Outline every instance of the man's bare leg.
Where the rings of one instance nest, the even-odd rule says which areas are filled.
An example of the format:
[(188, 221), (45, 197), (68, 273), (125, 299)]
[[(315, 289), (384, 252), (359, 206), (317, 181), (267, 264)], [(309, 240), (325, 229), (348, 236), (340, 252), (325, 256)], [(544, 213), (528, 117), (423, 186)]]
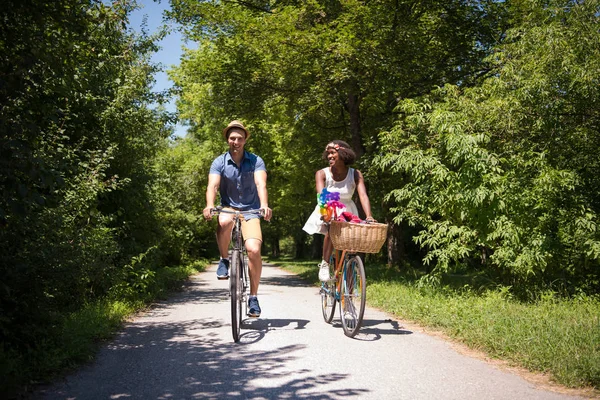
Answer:
[(249, 261), (250, 289), (250, 296), (256, 296), (257, 294), (259, 285), (262, 272), (262, 264), (261, 251), (262, 241), (255, 239), (249, 239), (245, 241), (245, 245)]
[(217, 242), (221, 258), (228, 259), (229, 255), (229, 246), (231, 238), (231, 233), (234, 225), (233, 220), (230, 215), (220, 214), (219, 217), (216, 236), (217, 236)]

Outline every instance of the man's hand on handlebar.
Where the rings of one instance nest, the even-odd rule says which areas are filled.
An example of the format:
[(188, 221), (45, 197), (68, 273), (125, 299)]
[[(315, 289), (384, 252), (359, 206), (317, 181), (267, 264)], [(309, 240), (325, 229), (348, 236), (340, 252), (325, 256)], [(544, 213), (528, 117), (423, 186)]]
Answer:
[(263, 216), (266, 221), (270, 221), (270, 220), (272, 216), (272, 209), (271, 209), (268, 207), (261, 207), (262, 212)]
[(208, 207), (208, 206), (203, 209), (203, 215), (206, 221), (207, 220), (211, 220), (214, 214), (213, 213), (214, 207)]

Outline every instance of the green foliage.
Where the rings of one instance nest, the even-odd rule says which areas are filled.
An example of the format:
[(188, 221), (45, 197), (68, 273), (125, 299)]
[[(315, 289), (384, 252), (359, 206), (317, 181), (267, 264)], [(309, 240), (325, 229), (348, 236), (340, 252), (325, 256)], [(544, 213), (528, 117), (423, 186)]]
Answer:
[(164, 148), (156, 157), (154, 168), (156, 179), (153, 184), (152, 189), (155, 197), (159, 200), (156, 205), (160, 217), (160, 226), (163, 233), (161, 245), (161, 250), (170, 264), (186, 263), (196, 259), (218, 256), (218, 251), (215, 240), (215, 225), (205, 222), (202, 216), (202, 211), (205, 205), (205, 195), (208, 173), (213, 157), (210, 147), (199, 143), (193, 138), (179, 139), (170, 146)]
[[(189, 124), (195, 137), (204, 143), (211, 142), (214, 149), (213, 157), (224, 148), (219, 132), (230, 119), (239, 118), (249, 125), (253, 134), (248, 145), (264, 158), (269, 172), (270, 202), (274, 209), (274, 220), (265, 230), (267, 245), (271, 238), (293, 237), (298, 255), (306, 255), (306, 237), (301, 228), (314, 206), (314, 172), (326, 165), (320, 157), (325, 144), (335, 138), (347, 140), (362, 157), (358, 165), (371, 180), (372, 200), (381, 199), (388, 189), (375, 174), (369, 174), (369, 161), (378, 150), (377, 132), (391, 123), (394, 106), (400, 98), (426, 93), (436, 84), (461, 81), (465, 84), (474, 81), (483, 68), (480, 59), (486, 54), (497, 28), (494, 23), (495, 7), (487, 2), (480, 2), (478, 8), (461, 1), (420, 1), (338, 2), (322, 1), (224, 2), (173, 0), (171, 17), (183, 24), (186, 34), (199, 45), (197, 49), (188, 51), (180, 66), (170, 73), (179, 90), (179, 108), (181, 115)], [(379, 214), (379, 201), (372, 201), (375, 214)]]
[(20, 2), (10, 0), (3, 3), (0, 20), (0, 47), (3, 76), (0, 88), (0, 269), (0, 328), (1, 354), (0, 367), (9, 379), (1, 385), (19, 384), (21, 379), (34, 379), (54, 358), (45, 351), (60, 333), (65, 316), (109, 294), (118, 292), (139, 298), (154, 290), (166, 262), (164, 232), (158, 222), (161, 218), (156, 206), (162, 200), (154, 196), (152, 184), (155, 180), (154, 160), (170, 134), (168, 127), (172, 117), (150, 107), (151, 103), (163, 103), (165, 94), (150, 93), (152, 75), (158, 69), (149, 63), (149, 54), (157, 48), (153, 41), (161, 37), (134, 36), (125, 29), (127, 17), (133, 6), (128, 2), (117, 2), (111, 7), (99, 1), (77, 1), (73, 0)]
[(421, 230), (413, 239), (428, 251), (423, 262), (435, 264), (434, 272), (446, 272), (468, 267), (486, 269), (492, 275), (501, 275), (517, 290), (532, 290), (520, 284), (526, 282), (553, 286), (569, 290), (578, 287), (594, 291), (599, 284), (598, 179), (598, 102), (600, 98), (599, 85), (591, 83), (600, 75), (600, 36), (594, 26), (598, 25), (597, 1), (562, 9), (559, 2), (550, 2), (544, 9), (530, 4), (535, 13), (522, 25), (508, 31), (506, 44), (498, 47), (489, 61), (494, 64), (494, 72), (481, 86), (463, 89), (448, 85), (420, 99), (404, 100), (398, 107), (401, 117), (393, 129), (380, 135), (386, 152), (376, 159), (376, 166), (408, 181), (389, 192), (388, 199), (398, 204), (393, 209), (396, 222), (406, 221)]

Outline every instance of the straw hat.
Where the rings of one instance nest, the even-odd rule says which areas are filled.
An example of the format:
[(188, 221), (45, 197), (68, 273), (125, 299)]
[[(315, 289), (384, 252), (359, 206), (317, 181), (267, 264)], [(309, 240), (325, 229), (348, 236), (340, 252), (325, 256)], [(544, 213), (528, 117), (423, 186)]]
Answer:
[(227, 134), (230, 129), (234, 128), (238, 128), (242, 129), (245, 133), (245, 137), (247, 140), (250, 136), (250, 134), (248, 130), (241, 122), (237, 120), (232, 120), (223, 130), (223, 135), (227, 140)]

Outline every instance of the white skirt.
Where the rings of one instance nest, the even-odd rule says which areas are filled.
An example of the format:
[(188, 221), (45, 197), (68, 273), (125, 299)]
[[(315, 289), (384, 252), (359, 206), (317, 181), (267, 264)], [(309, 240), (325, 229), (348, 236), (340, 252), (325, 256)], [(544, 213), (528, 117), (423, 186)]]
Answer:
[[(328, 228), (322, 219), (322, 216), (320, 212), (320, 207), (317, 205), (312, 213), (309, 217), (302, 229), (309, 234), (312, 235), (316, 233), (322, 234), (324, 235), (328, 233)], [(358, 211), (356, 206), (352, 200), (345, 202), (346, 207), (346, 211), (353, 213), (354, 215), (358, 215)], [(345, 211), (338, 209), (338, 213)]]

